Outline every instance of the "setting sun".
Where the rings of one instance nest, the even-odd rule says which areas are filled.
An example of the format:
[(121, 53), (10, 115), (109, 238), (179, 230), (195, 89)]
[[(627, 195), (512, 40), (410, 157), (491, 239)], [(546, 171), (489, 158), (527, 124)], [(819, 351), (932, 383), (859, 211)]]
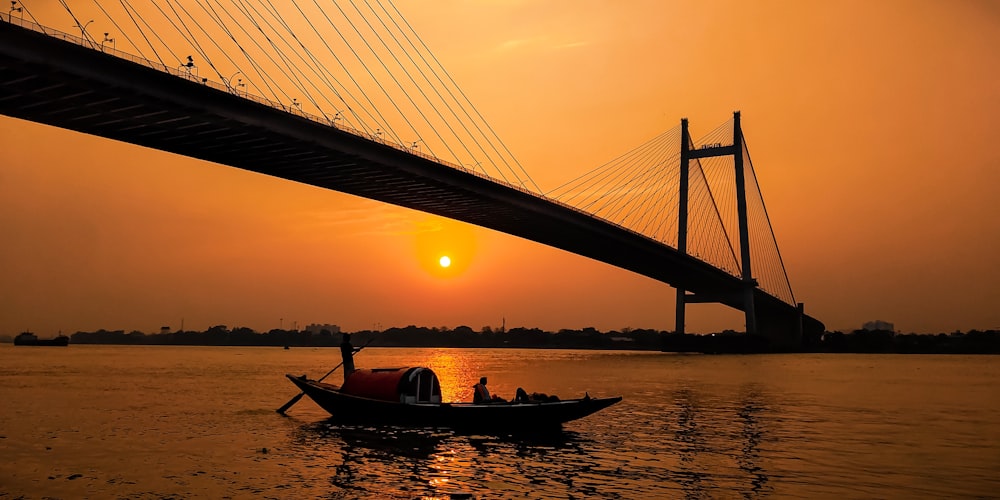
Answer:
[(450, 266), (451, 265), (451, 261), (450, 257), (446, 256), (442, 256), (439, 260), (439, 264), (442, 268), (446, 268)]

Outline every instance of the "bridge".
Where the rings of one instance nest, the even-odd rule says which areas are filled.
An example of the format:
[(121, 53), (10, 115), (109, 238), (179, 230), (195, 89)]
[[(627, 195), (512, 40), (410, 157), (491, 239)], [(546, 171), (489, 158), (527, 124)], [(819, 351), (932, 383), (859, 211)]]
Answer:
[[(61, 32), (17, 15), (0, 15), (0, 114), (226, 165), (397, 205), (481, 226), (581, 255), (661, 281), (677, 289), (676, 331), (684, 332), (686, 303), (717, 302), (745, 312), (747, 333), (766, 336), (777, 349), (795, 348), (804, 334), (821, 334), (824, 324), (804, 313), (803, 305), (795, 301), (770, 227), (749, 158), (738, 113), (698, 147), (690, 137), (687, 121), (635, 150), (549, 193), (532, 190), (524, 179), (491, 174), (478, 163), (445, 160), (412, 144), (386, 136), (391, 128), (353, 127), (338, 113), (308, 113), (296, 99), (284, 104), (246, 90), (241, 79), (219, 77), (219, 81), (196, 74), (192, 56), (173, 65), (120, 51), (90, 36), (81, 22), (81, 37)], [(709, 186), (708, 163), (722, 159), (731, 190), (730, 202), (719, 203), (720, 191)], [(766, 272), (756, 263), (755, 242), (764, 241)], [(764, 221), (763, 237), (756, 236), (750, 225)], [(658, 206), (671, 200), (672, 212), (666, 216)], [(674, 143), (674, 152), (663, 150), (667, 142)], [(508, 173), (519, 176), (505, 159)], [(642, 201), (624, 199), (637, 193)], [(708, 202), (708, 211), (697, 209)]]

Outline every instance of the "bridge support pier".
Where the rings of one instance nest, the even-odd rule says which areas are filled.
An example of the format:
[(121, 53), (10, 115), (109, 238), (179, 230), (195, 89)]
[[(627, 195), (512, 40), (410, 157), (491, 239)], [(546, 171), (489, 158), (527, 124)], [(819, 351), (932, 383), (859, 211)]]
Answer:
[[(689, 181), (689, 163), (692, 159), (732, 155), (734, 159), (735, 181), (743, 290), (742, 297), (746, 333), (750, 335), (758, 334), (757, 316), (754, 301), (754, 295), (757, 283), (752, 274), (750, 251), (748, 213), (746, 195), (746, 179), (743, 161), (743, 141), (740, 114), (737, 110), (734, 114), (733, 137), (733, 145), (726, 147), (715, 147), (705, 148), (692, 152), (687, 118), (681, 120), (680, 174), (679, 181), (678, 238), (677, 248), (680, 253), (687, 254), (688, 199)], [(687, 300), (686, 290), (677, 287), (675, 333), (684, 333), (685, 312)]]
[(799, 351), (808, 346), (808, 338), (817, 337), (822, 334), (822, 324), (818, 331), (804, 331), (804, 307), (803, 303), (798, 303), (796, 309), (791, 313), (787, 310), (771, 310), (765, 309), (758, 312), (758, 334), (767, 339), (771, 350), (780, 352)]
[(750, 251), (748, 213), (746, 195), (746, 179), (743, 161), (743, 140), (741, 126), (740, 114), (737, 110), (734, 114), (733, 141), (733, 151), (739, 232), (742, 274), (744, 290), (743, 299), (746, 318), (746, 334), (751, 335), (758, 334), (754, 299), (754, 293), (757, 283), (752, 274)]
[[(682, 118), (681, 124), (680, 168), (679, 177), (679, 184), (678, 237), (677, 249), (682, 254), (687, 254), (688, 196), (690, 149), (690, 140), (688, 128), (688, 119)], [(685, 334), (686, 289), (677, 287), (675, 307), (676, 311), (675, 320), (675, 334)]]

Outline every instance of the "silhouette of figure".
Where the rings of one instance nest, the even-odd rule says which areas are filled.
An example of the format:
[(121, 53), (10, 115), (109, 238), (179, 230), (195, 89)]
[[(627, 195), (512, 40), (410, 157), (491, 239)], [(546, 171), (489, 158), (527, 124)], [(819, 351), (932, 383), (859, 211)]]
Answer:
[(344, 382), (346, 383), (351, 374), (355, 371), (355, 367), (353, 357), (354, 349), (351, 343), (351, 335), (348, 333), (344, 333), (342, 337), (342, 341), (340, 348), (342, 357), (344, 377)]
[(486, 386), (487, 384), (487, 377), (484, 376), (480, 378), (479, 383), (473, 386), (474, 390), (474, 397), (473, 402), (478, 404), (492, 402), (492, 398)]
[(516, 396), (515, 394), (514, 402), (530, 402), (530, 397), (522, 387), (518, 387), (516, 391)]

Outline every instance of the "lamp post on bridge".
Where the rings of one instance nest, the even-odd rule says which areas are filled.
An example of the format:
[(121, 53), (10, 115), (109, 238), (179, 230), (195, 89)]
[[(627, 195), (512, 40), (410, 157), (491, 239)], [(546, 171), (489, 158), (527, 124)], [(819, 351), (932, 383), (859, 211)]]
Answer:
[(181, 68), (189, 74), (187, 75), (192, 75), (197, 76), (197, 67), (193, 61), (193, 56), (189, 55), (187, 58), (187, 62), (180, 65), (179, 68)]
[(484, 175), (489, 176), (484, 167), (482, 167), (481, 163), (483, 162), (479, 161), (474, 164), (462, 164), (467, 167), (471, 167), (471, 170), (475, 172), (478, 166), (482, 171)]
[(11, 3), (11, 8), (10, 8), (8, 21), (11, 22), (13, 21), (13, 13), (16, 12), (20, 14), (19, 18), (23, 21), (23, 7), (17, 7), (18, 0), (12, 0)]
[(113, 50), (116, 50), (116, 43), (114, 38), (109, 38), (109, 34), (110, 33), (106, 32), (104, 34), (104, 38), (101, 43), (101, 50), (103, 53), (105, 44), (109, 42), (112, 43)]
[(89, 37), (86, 32), (86, 28), (95, 20), (91, 19), (85, 23), (81, 26), (78, 21), (75, 26), (81, 30), (81, 38), (85, 41), (90, 42)]
[[(230, 92), (234, 93), (238, 93), (238, 91), (232, 84), (232, 80), (239, 74), (243, 74), (240, 70), (235, 72), (229, 78), (224, 80), (225, 85), (226, 85)], [(242, 78), (237, 81), (242, 82)], [(241, 83), (235, 86), (238, 87)]]

